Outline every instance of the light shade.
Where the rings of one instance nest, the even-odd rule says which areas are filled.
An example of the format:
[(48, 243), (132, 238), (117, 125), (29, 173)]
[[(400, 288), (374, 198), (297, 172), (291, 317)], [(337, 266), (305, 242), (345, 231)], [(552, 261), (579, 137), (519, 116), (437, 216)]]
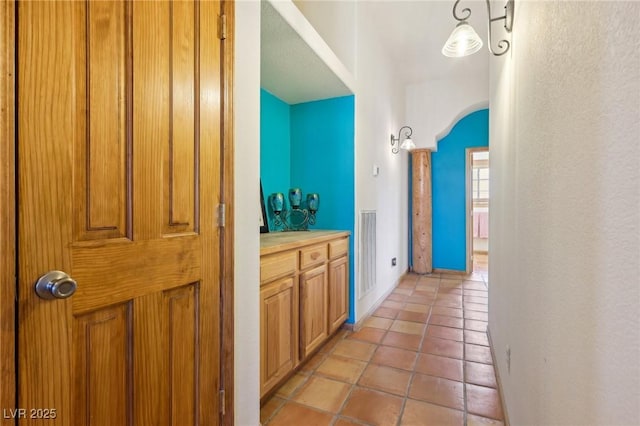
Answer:
[(402, 149), (410, 151), (416, 148), (416, 146), (410, 137), (407, 137), (402, 143), (400, 147)]
[(449, 57), (461, 57), (470, 55), (476, 52), (482, 48), (483, 42), (473, 28), (465, 21), (461, 21), (455, 28), (449, 37), (442, 49), (442, 55)]

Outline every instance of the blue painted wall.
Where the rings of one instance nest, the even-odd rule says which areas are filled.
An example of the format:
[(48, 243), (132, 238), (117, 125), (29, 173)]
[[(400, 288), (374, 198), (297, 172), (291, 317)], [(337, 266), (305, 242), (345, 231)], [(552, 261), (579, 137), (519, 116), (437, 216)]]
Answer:
[(265, 90), (261, 88), (260, 136), (261, 140), (260, 161), (261, 179), (265, 200), (265, 205), (269, 221), (273, 220), (268, 204), (268, 198), (271, 193), (278, 192), (286, 193), (290, 187), (291, 167), (290, 105), (281, 100)]
[[(353, 233), (355, 224), (355, 192), (354, 135), (355, 121), (354, 96), (349, 96), (299, 104), (289, 105), (266, 91), (261, 89), (261, 178), (266, 203), (271, 193), (280, 192), (286, 193), (290, 187), (300, 187), (305, 198), (307, 193), (316, 192), (320, 194), (320, 207), (317, 217), (317, 222), (313, 229), (334, 229), (351, 231), (350, 250), (354, 253)], [(348, 322), (354, 322), (354, 259), (353, 254), (350, 258), (350, 316)], [(272, 218), (267, 205), (270, 223)]]
[(489, 110), (485, 109), (470, 114), (462, 118), (453, 128), (449, 134), (438, 142), (438, 150), (432, 154), (432, 170), (433, 248), (433, 268), (464, 271), (466, 267), (465, 189), (465, 148), (488, 146), (488, 128)]
[[(300, 187), (305, 195), (311, 192), (320, 193), (320, 207), (317, 218), (316, 229), (334, 229), (351, 231), (350, 252), (354, 254), (354, 244), (353, 240), (355, 209), (354, 131), (354, 95), (338, 98), (292, 105), (291, 110), (291, 183), (293, 187)], [(353, 322), (354, 314), (354, 255), (350, 259), (350, 317), (347, 322)]]

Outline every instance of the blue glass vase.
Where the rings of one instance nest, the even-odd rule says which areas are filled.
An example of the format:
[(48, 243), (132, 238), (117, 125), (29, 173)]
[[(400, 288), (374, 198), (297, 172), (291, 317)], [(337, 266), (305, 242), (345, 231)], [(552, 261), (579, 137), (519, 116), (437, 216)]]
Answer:
[(319, 207), (319, 194), (315, 193), (311, 193), (307, 195), (307, 204), (309, 211), (313, 214), (314, 214), (318, 211)]
[(289, 191), (289, 200), (292, 208), (295, 209), (299, 209), (300, 207), (302, 197), (302, 193), (300, 188), (291, 188)]
[(271, 206), (273, 211), (276, 215), (278, 215), (283, 211), (284, 207), (284, 195), (281, 193), (273, 193), (270, 197)]

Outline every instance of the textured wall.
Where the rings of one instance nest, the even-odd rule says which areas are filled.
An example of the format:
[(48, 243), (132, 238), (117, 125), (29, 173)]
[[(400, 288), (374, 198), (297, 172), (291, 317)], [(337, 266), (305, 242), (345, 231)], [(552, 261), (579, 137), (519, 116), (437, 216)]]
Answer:
[(433, 258), (433, 268), (466, 271), (466, 263), (466, 148), (487, 146), (489, 134), (488, 126), (489, 122), (489, 112), (486, 108), (466, 116), (456, 123), (450, 133), (438, 142), (438, 151), (432, 153), (432, 180), (433, 238), (432, 242)]
[[(534, 2), (517, 1), (511, 52), (503, 58), (491, 58), (491, 93), (490, 142), (491, 150), (490, 329), (511, 424), (600, 424), (623, 425), (637, 424), (640, 417), (640, 166), (640, 2)], [(505, 348), (511, 346), (511, 369), (507, 365)]]

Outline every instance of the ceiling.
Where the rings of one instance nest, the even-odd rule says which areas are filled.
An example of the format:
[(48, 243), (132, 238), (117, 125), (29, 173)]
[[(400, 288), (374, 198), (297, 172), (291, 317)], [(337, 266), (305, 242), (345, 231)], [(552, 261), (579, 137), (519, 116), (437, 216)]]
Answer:
[[(442, 55), (441, 49), (457, 23), (452, 14), (454, 1), (421, 0), (417, 1), (389, 0), (385, 1), (361, 1), (357, 4), (362, 13), (363, 19), (368, 19), (374, 27), (384, 29), (380, 42), (386, 47), (387, 53), (398, 65), (396, 69), (397, 76), (407, 84), (414, 84), (426, 81), (472, 74), (476, 70), (488, 68), (489, 53), (485, 45), (479, 53), (463, 58), (448, 58)], [(458, 14), (465, 7), (469, 7), (472, 12), (469, 22), (487, 45), (487, 13), (485, 1), (464, 0), (458, 8)]]
[[(447, 58), (441, 54), (441, 48), (457, 23), (452, 14), (454, 1), (426, 0), (385, 0), (381, 1), (357, 0), (358, 15), (371, 28), (379, 32), (375, 37), (391, 60), (398, 65), (394, 70), (396, 77), (406, 84), (416, 84), (432, 80), (469, 76), (476, 72), (488, 70), (489, 53), (485, 45), (480, 52), (465, 58)], [(262, 1), (261, 48), (261, 86), (289, 104), (352, 94), (351, 90), (344, 83), (291, 27), (268, 1)], [(469, 21), (486, 44), (487, 22), (486, 2), (477, 0), (465, 0), (458, 9), (460, 14), (462, 7), (469, 7), (473, 10)], [(502, 10), (492, 13), (495, 17)]]

